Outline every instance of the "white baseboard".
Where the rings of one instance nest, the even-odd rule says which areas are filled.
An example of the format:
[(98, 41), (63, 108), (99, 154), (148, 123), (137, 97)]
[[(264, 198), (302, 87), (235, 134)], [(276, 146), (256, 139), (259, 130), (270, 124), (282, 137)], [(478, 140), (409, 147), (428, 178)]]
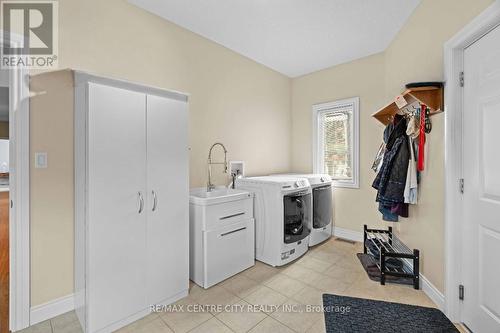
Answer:
[(424, 275), (420, 274), (420, 281), (421, 289), (438, 307), (441, 311), (444, 311), (445, 303), (445, 296), (427, 279)]
[(70, 311), (74, 310), (75, 307), (74, 302), (74, 293), (66, 296), (53, 300), (49, 302), (32, 307), (30, 311), (30, 326), (34, 325), (41, 322), (52, 318)]
[(336, 237), (347, 240), (352, 241), (359, 242), (363, 242), (363, 232), (353, 231), (353, 230), (336, 227), (334, 227), (333, 235)]

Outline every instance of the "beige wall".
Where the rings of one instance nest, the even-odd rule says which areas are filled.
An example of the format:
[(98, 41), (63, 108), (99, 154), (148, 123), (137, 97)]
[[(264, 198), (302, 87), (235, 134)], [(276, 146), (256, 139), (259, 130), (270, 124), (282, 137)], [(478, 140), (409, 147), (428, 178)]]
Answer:
[[(386, 51), (386, 97), (394, 96), (404, 83), (427, 80), (444, 81), (443, 44), (494, 1), (490, 0), (424, 0), (410, 19)], [(428, 137), (428, 162), (422, 177), (420, 201), (418, 208), (411, 211), (412, 217), (405, 223), (401, 224), (399, 231), (402, 238), (409, 246), (418, 247), (422, 250), (423, 270), (426, 277), (440, 290), (444, 291), (444, 153), (444, 114), (433, 117), (433, 131)], [(412, 41), (418, 41), (418, 46), (424, 49), (420, 54), (415, 52), (407, 52), (415, 45)]]
[(30, 80), (30, 91), (33, 96), (30, 100), (30, 153), (34, 162), (34, 152), (48, 152), (48, 169), (35, 169), (32, 164), (30, 170), (31, 184), (30, 188), (31, 222), (30, 226), (31, 236), (31, 288), (32, 306), (72, 293), (73, 287), (73, 196), (74, 192), (73, 183), (73, 83), (71, 71), (62, 71), (50, 75), (46, 75), (42, 77), (36, 76)]
[[(227, 146), (229, 159), (246, 161), (247, 174), (269, 173), (290, 171), (291, 152), (290, 79), (218, 45), (120, 0), (60, 0), (59, 5), (59, 68), (73, 68), (184, 92), (190, 93), (190, 181), (192, 186), (203, 186), (206, 182), (206, 162), (209, 146), (219, 140)], [(31, 169), (31, 221), (32, 225), (31, 242), (31, 297), (33, 306), (73, 293), (73, 242), (72, 115), (65, 106), (72, 102), (63, 98), (59, 107), (53, 108), (41, 95), (31, 100), (39, 107), (31, 111), (31, 154), (37, 151), (48, 152), (48, 169)], [(227, 183), (228, 178), (219, 176), (219, 170), (214, 170), (217, 184)], [(43, 86), (35, 89), (43, 91)]]
[[(468, 22), (488, 6), (494, 0), (423, 0), (387, 50), (383, 53), (292, 80), (292, 119), (293, 123), (292, 168), (297, 171), (311, 171), (311, 106), (316, 103), (354, 96), (361, 96), (361, 122), (361, 146), (360, 159), (361, 189), (338, 189), (334, 198), (336, 226), (361, 232), (363, 223), (374, 225), (390, 225), (382, 221), (374, 201), (376, 193), (370, 186), (374, 176), (370, 169), (371, 163), (382, 138), (383, 126), (369, 116), (403, 89), (405, 83), (418, 81), (443, 80), (443, 44)], [(419, 205), (410, 210), (411, 217), (397, 224), (400, 235), (409, 246), (419, 248), (422, 253), (422, 272), (441, 292), (444, 288), (444, 115), (433, 116), (433, 131), (428, 137), (428, 154), (426, 169), (422, 176)]]
[(373, 216), (376, 211), (376, 205), (373, 199), (373, 193), (369, 189), (374, 176), (370, 168), (375, 153), (380, 144), (380, 133), (383, 127), (370, 118), (370, 114), (380, 105), (384, 103), (384, 84), (385, 62), (383, 54), (378, 54), (349, 63), (337, 66), (296, 79), (292, 81), (292, 109), (293, 129), (292, 142), (292, 165), (295, 172), (312, 172), (312, 166), (312, 104), (331, 101), (356, 96), (360, 96), (360, 190), (354, 189), (336, 189), (334, 195), (334, 212), (335, 222), (337, 227), (360, 231), (359, 227), (366, 223), (373, 221)]

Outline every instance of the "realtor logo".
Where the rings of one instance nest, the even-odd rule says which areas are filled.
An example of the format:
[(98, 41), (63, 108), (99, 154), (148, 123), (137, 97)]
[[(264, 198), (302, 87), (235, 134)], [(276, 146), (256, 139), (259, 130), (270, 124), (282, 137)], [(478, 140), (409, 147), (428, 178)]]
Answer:
[(20, 66), (39, 69), (56, 68), (57, 64), (58, 38), (58, 1), (10, 1), (6, 0), (1, 2), (1, 28), (3, 32), (3, 41), (1, 47), (1, 56), (0, 67), (5, 68), (10, 68)]

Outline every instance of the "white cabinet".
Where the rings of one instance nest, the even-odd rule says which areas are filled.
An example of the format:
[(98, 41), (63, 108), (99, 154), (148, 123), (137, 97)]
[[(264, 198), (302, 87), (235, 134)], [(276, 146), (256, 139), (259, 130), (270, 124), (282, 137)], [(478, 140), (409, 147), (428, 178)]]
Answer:
[(253, 213), (253, 194), (245, 191), (238, 190), (220, 189), (213, 192), (207, 192), (203, 189), (192, 189), (190, 199), (190, 279), (204, 288), (208, 288), (254, 265), (255, 261), (255, 235)]
[(111, 332), (148, 314), (151, 305), (171, 303), (187, 295), (189, 283), (188, 270), (189, 260), (188, 183), (187, 96), (162, 90), (75, 72), (75, 275), (76, 311), (85, 332)]

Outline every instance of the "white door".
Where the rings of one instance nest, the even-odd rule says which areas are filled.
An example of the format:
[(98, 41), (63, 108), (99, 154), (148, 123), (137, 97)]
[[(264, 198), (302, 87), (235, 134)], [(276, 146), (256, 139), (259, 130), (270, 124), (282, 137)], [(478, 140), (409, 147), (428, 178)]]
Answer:
[(145, 263), (146, 249), (146, 132), (146, 95), (112, 87), (89, 83), (89, 148), (88, 162), (89, 166), (89, 186), (88, 265), (89, 272), (87, 279), (89, 310), (88, 325), (89, 331), (93, 332), (115, 322), (147, 308)]
[(464, 177), (465, 181), (464, 204), (465, 227), (463, 247), (464, 267), (464, 285), (465, 289), (462, 320), (473, 332), (480, 333), (500, 332), (500, 288), (499, 284), (500, 274), (500, 113), (500, 26), (492, 31), (465, 50), (464, 69), (465, 76), (464, 99)]
[(188, 245), (189, 235), (189, 190), (188, 175), (189, 171), (188, 162), (188, 116), (187, 103), (162, 97), (147, 95), (147, 156), (148, 164), (147, 178), (149, 202), (147, 209), (148, 213), (148, 226), (147, 230), (148, 248), (148, 303), (157, 304), (179, 293), (188, 289), (189, 279), (188, 275), (189, 253)]

